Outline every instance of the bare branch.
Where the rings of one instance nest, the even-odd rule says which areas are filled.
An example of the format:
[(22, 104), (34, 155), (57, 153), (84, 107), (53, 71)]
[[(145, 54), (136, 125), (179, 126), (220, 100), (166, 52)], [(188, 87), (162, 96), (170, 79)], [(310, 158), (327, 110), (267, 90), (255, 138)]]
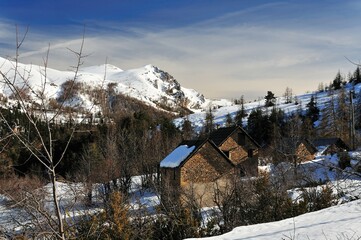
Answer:
[(344, 56), (346, 60), (347, 60), (354, 65), (359, 66), (361, 66), (361, 64), (359, 63), (357, 63), (349, 59), (348, 57)]

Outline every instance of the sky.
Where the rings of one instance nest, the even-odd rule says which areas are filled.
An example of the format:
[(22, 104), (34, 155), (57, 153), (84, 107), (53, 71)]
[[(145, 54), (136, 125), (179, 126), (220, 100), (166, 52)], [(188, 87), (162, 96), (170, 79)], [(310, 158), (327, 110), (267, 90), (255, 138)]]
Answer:
[(69, 49), (78, 51), (84, 33), (84, 66), (100, 65), (106, 62), (124, 70), (141, 67), (148, 64), (154, 65), (174, 76), (184, 87), (193, 88), (210, 98), (223, 98), (234, 99), (244, 95), (245, 99), (250, 100), (264, 97), (268, 91), (274, 92), (276, 96), (281, 96), (287, 87), (292, 88), (294, 95), (316, 90), (320, 82), (327, 84), (333, 80), (339, 70), (345, 76), (356, 69), (355, 63), (361, 63), (361, 2), (357, 0), (322, 0), (299, 0), (272, 1), (250, 0), (91, 0), (0, 0), (0, 57), (15, 57), (16, 25), (19, 37), (29, 29), (20, 51), (20, 62), (37, 64), (41, 65), (50, 45), (49, 67), (64, 70), (70, 69), (76, 62), (75, 56)]

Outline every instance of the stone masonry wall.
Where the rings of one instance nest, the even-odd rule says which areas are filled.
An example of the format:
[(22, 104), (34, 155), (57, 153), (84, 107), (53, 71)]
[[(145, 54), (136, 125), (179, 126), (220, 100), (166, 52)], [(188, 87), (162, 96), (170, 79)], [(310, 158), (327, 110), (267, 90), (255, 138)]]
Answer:
[(201, 149), (186, 162), (181, 169), (181, 187), (190, 183), (201, 183), (212, 182), (224, 174), (228, 172), (233, 168), (232, 164), (219, 154), (219, 152), (208, 142), (203, 145)]
[(221, 150), (225, 152), (229, 152), (229, 159), (236, 165), (237, 165), (248, 156), (248, 154), (246, 150), (241, 146), (239, 146), (235, 139), (231, 137), (229, 137), (220, 147)]
[(297, 161), (298, 163), (302, 162), (306, 162), (314, 159), (314, 154), (311, 154), (307, 148), (303, 143), (301, 143), (296, 150)]
[(201, 207), (210, 207), (215, 206), (214, 199), (215, 201), (215, 194), (219, 194), (219, 191), (224, 191), (231, 183), (229, 176), (227, 174), (218, 179), (213, 182), (201, 183), (192, 183), (182, 188), (181, 202), (185, 203), (190, 201), (195, 200), (197, 205)]
[[(219, 148), (223, 151), (229, 151), (229, 158), (234, 164), (239, 166), (242, 170), (246, 176), (257, 176), (258, 172), (258, 147), (245, 135), (245, 143), (243, 147), (238, 144), (238, 133), (244, 133), (240, 130), (238, 130), (229, 137)], [(248, 149), (253, 149), (253, 157), (249, 158), (248, 155)]]
[(172, 203), (176, 204), (179, 200), (180, 196), (180, 169), (178, 168), (162, 168), (160, 169), (161, 179), (161, 198), (164, 205), (166, 205)]

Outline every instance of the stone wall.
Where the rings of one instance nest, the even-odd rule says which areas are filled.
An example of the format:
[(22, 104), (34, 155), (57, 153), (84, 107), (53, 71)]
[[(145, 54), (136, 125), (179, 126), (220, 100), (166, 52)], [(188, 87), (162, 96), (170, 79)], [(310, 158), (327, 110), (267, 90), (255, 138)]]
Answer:
[(310, 161), (314, 159), (314, 154), (311, 154), (309, 150), (307, 148), (302, 142), (297, 148), (295, 153), (297, 161), (297, 163), (305, 162)]
[[(231, 135), (219, 148), (225, 152), (229, 152), (229, 157), (232, 162), (237, 165), (239, 169), (240, 175), (251, 176), (258, 176), (258, 146), (255, 145), (252, 140), (247, 137), (240, 129)], [(238, 134), (244, 134), (245, 140), (243, 146), (239, 146)], [(249, 151), (252, 151), (252, 157), (249, 157)]]
[(162, 201), (164, 205), (172, 204), (176, 204), (179, 200), (180, 196), (180, 168), (160, 168), (161, 180), (161, 187), (160, 192)]
[(183, 166), (181, 169), (181, 177), (180, 181), (181, 187), (190, 183), (203, 183), (212, 182), (226, 173), (230, 171), (233, 167), (231, 163), (225, 158), (207, 141), (198, 151), (198, 152), (191, 157)]
[(181, 201), (183, 203), (188, 203), (194, 200), (198, 207), (211, 207), (215, 206), (215, 195), (225, 190), (231, 183), (231, 173), (225, 175), (218, 179), (212, 182), (202, 183), (191, 183), (187, 185), (182, 188)]
[(244, 149), (244, 147), (238, 145), (237, 140), (236, 141), (233, 137), (229, 137), (219, 148), (224, 152), (228, 152), (229, 159), (236, 165), (237, 165), (247, 158), (248, 154), (247, 150)]

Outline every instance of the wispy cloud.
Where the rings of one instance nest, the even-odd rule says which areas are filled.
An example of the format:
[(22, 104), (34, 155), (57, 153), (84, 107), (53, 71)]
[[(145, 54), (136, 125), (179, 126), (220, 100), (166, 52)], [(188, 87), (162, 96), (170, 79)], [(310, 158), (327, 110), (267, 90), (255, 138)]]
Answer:
[[(287, 86), (293, 88), (294, 92), (301, 93), (307, 90), (314, 90), (320, 82), (330, 82), (339, 69), (346, 72), (356, 68), (343, 57), (346, 56), (357, 61), (360, 57), (360, 50), (361, 35), (357, 25), (358, 21), (354, 18), (355, 24), (349, 26), (347, 21), (343, 26), (331, 30), (323, 24), (308, 25), (310, 21), (317, 23), (317, 19), (308, 19), (306, 25), (295, 20), (297, 24), (278, 24), (266, 21), (242, 22), (248, 17), (252, 18), (270, 8), (288, 8), (284, 3), (275, 3), (233, 13), (191, 25), (169, 29), (150, 27), (119, 26), (106, 23), (107, 28), (98, 31), (90, 27), (85, 40), (85, 54), (90, 54), (85, 61), (86, 65), (93, 65), (102, 64), (108, 57), (108, 62), (124, 69), (134, 68), (151, 63), (171, 73), (186, 87), (194, 88), (210, 97), (225, 97), (232, 98), (244, 95), (248, 98), (265, 95), (267, 90), (271, 90), (280, 96)], [(45, 54), (49, 41), (51, 45), (50, 66), (55, 68), (68, 69), (74, 59), (72, 55), (66, 48), (79, 49), (82, 33), (79, 27), (79, 34), (59, 35), (48, 35), (44, 32), (30, 32), (22, 56), (26, 62), (41, 64), (41, 57)], [(0, 37), (2, 52), (6, 54), (11, 54), (10, 45), (14, 35), (9, 24), (3, 20), (0, 24)], [(99, 27), (105, 23), (98, 23)]]

